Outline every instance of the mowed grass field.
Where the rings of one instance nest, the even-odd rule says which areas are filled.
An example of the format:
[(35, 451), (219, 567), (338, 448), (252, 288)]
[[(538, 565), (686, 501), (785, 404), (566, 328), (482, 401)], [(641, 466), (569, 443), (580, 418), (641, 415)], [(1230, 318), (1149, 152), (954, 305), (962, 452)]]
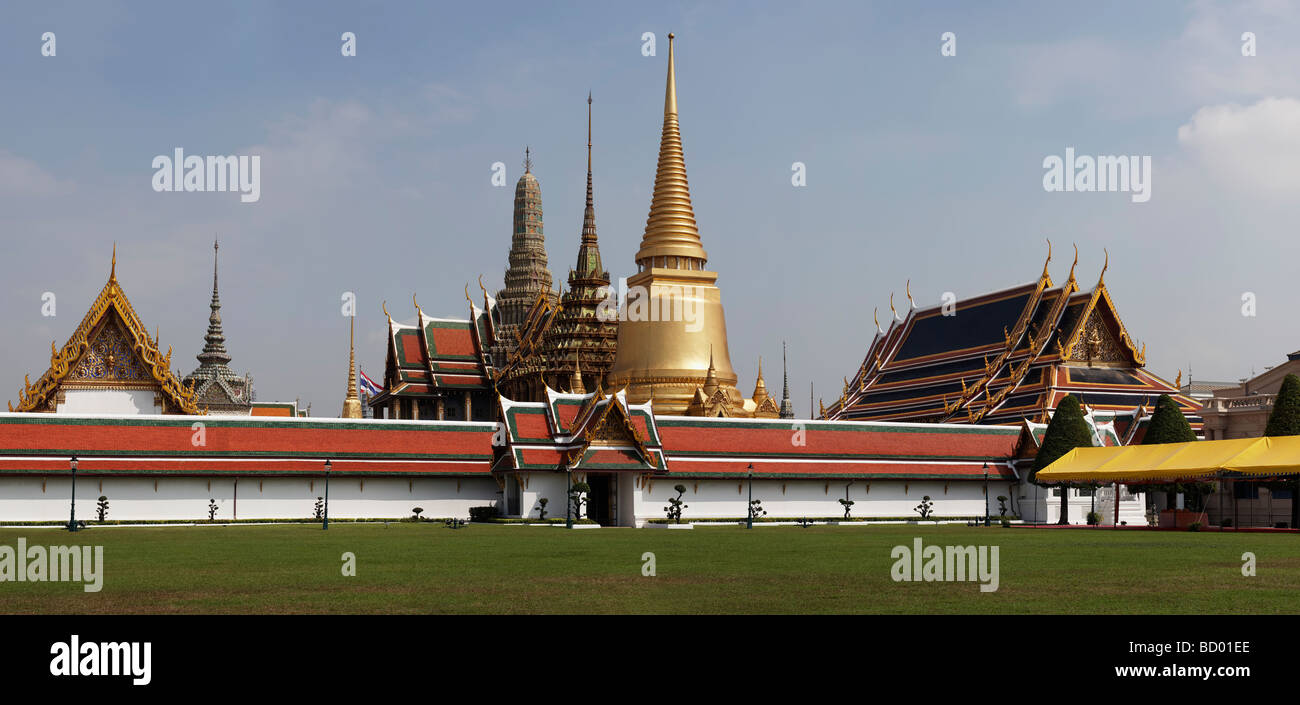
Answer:
[[(100, 593), (85, 593), (80, 583), (0, 582), (0, 613), (402, 613), (1038, 613), (1095, 614), (1118, 613), (1300, 613), (1300, 535), (982, 528), (902, 525), (851, 527), (698, 527), (692, 531), (616, 529), (576, 530), (548, 527), (474, 525), (460, 530), (409, 524), (333, 524), (327, 532), (314, 525), (129, 528), (99, 527), (74, 534), (52, 529), (0, 529), (0, 544), (15, 547), (20, 536), (30, 544), (104, 545), (104, 584)], [(893, 582), (891, 549), (919, 537), (928, 545), (999, 545), (1000, 585), (995, 593), (980, 593), (977, 583)], [(1257, 556), (1257, 576), (1242, 577), (1243, 552)], [(356, 577), (342, 576), (344, 552), (356, 554)], [(654, 552), (657, 576), (642, 576), (642, 555)]]

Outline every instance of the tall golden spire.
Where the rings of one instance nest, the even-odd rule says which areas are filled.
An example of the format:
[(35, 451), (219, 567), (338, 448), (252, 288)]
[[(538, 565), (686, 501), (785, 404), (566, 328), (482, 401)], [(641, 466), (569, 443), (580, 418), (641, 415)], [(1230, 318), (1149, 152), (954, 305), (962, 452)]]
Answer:
[(363, 418), (361, 404), (357, 392), (354, 338), (355, 316), (350, 316), (349, 355), (348, 389), (343, 407), (342, 418), (357, 419)]
[[(664, 113), (655, 184), (645, 231), (636, 259), (639, 271), (627, 279), (628, 291), (646, 292), (637, 298), (630, 294), (623, 305), (628, 317), (618, 324), (616, 356), (606, 378), (610, 387), (626, 387), (631, 403), (642, 403), (653, 396), (655, 414), (685, 414), (701, 393), (713, 398), (716, 391), (723, 392), (728, 415), (743, 414), (745, 400), (735, 386), (738, 378), (731, 364), (721, 292), (716, 283), (718, 274), (706, 269), (707, 255), (703, 248), (691, 204), (678, 122), (675, 82), (675, 48), (670, 34)], [(645, 306), (660, 302), (659, 315), (645, 315)], [(680, 308), (662, 302), (683, 302)], [(663, 305), (671, 306), (666, 316)]]
[[(645, 268), (660, 267), (679, 269), (703, 269), (707, 255), (702, 245), (691, 202), (678, 119), (675, 79), (674, 35), (669, 33), (669, 51), (663, 124), (655, 185), (646, 227), (636, 261)], [(684, 257), (689, 259), (662, 259)]]

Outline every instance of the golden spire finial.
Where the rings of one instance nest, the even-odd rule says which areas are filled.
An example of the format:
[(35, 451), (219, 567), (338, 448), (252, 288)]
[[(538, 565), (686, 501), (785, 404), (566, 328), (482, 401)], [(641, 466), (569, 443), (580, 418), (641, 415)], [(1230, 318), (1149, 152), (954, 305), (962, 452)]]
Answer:
[(1104, 249), (1105, 259), (1103, 267), (1099, 276), (1098, 286), (1102, 286), (1104, 283), (1104, 275), (1108, 267), (1108, 250)]
[(381, 302), (381, 309), (385, 314), (386, 318), (388, 318), (391, 324), (391, 315), (388, 311), (386, 307), (386, 300)]
[(1046, 239), (1048, 246), (1048, 253), (1047, 258), (1044, 264), (1042, 276), (1044, 278), (1048, 276), (1048, 265), (1052, 258), (1052, 247), (1050, 239)]
[(878, 317), (878, 306), (873, 311), (873, 318), (878, 334), (883, 334), (883, 330), (881, 328), (879, 324)]
[(669, 41), (669, 53), (664, 113), (666, 117), (668, 114), (677, 115), (677, 107), (675, 83), (675, 66), (674, 47), (673, 43), (675, 38), (674, 34), (670, 32), (668, 35)]
[(906, 294), (909, 301), (909, 305), (911, 309), (915, 309), (917, 307), (910, 292), (910, 279), (908, 279), (906, 283)]
[(890, 307), (894, 317), (898, 321), (902, 321), (901, 317), (898, 315), (894, 305), (894, 294), (895, 293), (891, 292), (890, 297)]
[[(414, 292), (412, 298), (414, 306), (417, 310), (417, 314), (421, 316), (423, 315), (415, 293)], [(422, 326), (422, 321), (421, 324)]]
[(1182, 372), (1180, 368), (1177, 373), (1175, 384), (1175, 388), (1181, 389), (1182, 384), (1181, 386)]
[(691, 201), (678, 121), (675, 85), (675, 61), (671, 38), (663, 124), (653, 197), (642, 241), (635, 260), (646, 268), (657, 267), (702, 269), (708, 256), (703, 248)]
[(360, 399), (357, 393), (357, 386), (354, 339), (355, 323), (355, 314), (349, 317), (349, 356), (348, 387), (341, 416), (342, 418), (357, 419), (363, 418)]
[(111, 265), (110, 276), (109, 281), (115, 281), (116, 250), (116, 244), (114, 241), (112, 249)]
[(464, 289), (464, 295), (468, 302), (473, 306), (473, 301), (470, 296), (468, 289), (468, 283), (466, 283)]
[(1073, 282), (1075, 276), (1074, 274), (1078, 259), (1078, 252), (1077, 243), (1074, 243), (1074, 259), (1072, 263), (1068, 279)]

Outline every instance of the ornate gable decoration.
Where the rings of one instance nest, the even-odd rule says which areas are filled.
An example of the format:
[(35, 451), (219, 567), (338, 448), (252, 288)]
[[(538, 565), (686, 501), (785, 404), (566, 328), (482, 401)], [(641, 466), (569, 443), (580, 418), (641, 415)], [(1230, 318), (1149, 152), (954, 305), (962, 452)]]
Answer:
[(115, 277), (115, 251), (110, 278), (73, 334), (61, 349), (52, 341), (50, 369), (33, 385), (26, 376), (17, 409), (11, 403), (8, 410), (26, 412), (38, 411), (53, 412), (57, 406), (58, 392), (64, 383), (116, 386), (120, 384), (158, 386), (167, 410), (189, 414), (200, 414), (192, 387), (185, 387), (170, 369), (172, 350), (162, 355), (156, 337), (151, 339)]
[(1110, 366), (1118, 364), (1142, 367), (1145, 363), (1145, 353), (1136, 348), (1123, 325), (1103, 284), (1099, 284), (1063, 348), (1064, 356), (1068, 361), (1093, 365)]
[(626, 407), (625, 390), (605, 397), (599, 388), (591, 396), (574, 421), (575, 446), (569, 450), (569, 463), (577, 463), (591, 446), (629, 446), (635, 449), (642, 459), (652, 467), (658, 467), (657, 461), (632, 423)]

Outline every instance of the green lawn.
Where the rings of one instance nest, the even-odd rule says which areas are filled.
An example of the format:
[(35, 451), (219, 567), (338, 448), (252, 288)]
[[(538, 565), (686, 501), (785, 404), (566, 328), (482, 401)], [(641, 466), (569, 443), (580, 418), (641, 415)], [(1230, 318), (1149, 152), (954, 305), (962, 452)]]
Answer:
[[(14, 546), (21, 535), (31, 544), (103, 544), (106, 564), (103, 591), (86, 594), (79, 583), (0, 583), (0, 613), (860, 613), (1292, 613), (1300, 611), (1300, 535), (1013, 529), (956, 526), (784, 527), (698, 527), (692, 531), (609, 529), (567, 531), (561, 528), (475, 525), (458, 531), (432, 524), (334, 524), (327, 533), (314, 525), (218, 527), (95, 528), (73, 535), (53, 529), (0, 529), (0, 545)], [(927, 544), (1000, 546), (1000, 589), (981, 594), (976, 583), (894, 583), (890, 576), (892, 546), (910, 544), (919, 535)], [(1257, 577), (1241, 576), (1241, 555), (1249, 550), (1258, 557)], [(642, 577), (641, 558), (646, 551), (656, 554), (657, 577)], [(356, 554), (357, 577), (343, 577), (341, 554)]]

